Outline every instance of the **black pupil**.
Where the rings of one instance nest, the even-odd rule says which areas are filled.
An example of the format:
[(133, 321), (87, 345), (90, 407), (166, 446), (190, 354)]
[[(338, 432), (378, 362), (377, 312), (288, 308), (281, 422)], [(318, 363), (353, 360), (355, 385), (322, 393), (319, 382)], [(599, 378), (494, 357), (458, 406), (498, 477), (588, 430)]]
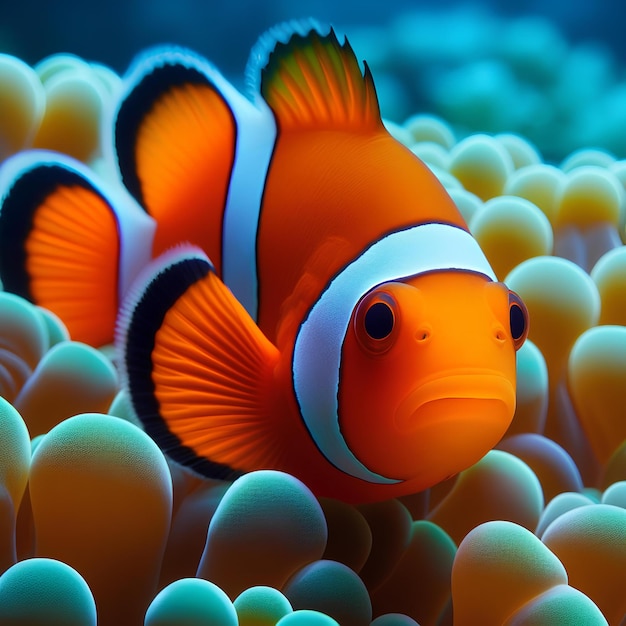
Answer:
[(525, 321), (524, 314), (521, 308), (518, 305), (514, 304), (510, 307), (510, 326), (513, 339), (516, 340), (522, 337), (525, 329)]
[(364, 322), (365, 329), (369, 336), (374, 339), (384, 339), (393, 331), (394, 319), (393, 313), (389, 305), (383, 302), (376, 302), (368, 309), (365, 315)]

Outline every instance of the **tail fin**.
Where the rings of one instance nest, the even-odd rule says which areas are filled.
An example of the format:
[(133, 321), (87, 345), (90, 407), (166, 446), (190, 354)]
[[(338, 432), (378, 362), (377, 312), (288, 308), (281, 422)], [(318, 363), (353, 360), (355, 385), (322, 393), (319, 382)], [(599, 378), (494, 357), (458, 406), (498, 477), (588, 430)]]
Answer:
[[(123, 249), (121, 222), (127, 223), (128, 219), (121, 216), (122, 207), (105, 192), (93, 173), (80, 163), (68, 157), (45, 151), (27, 151), (16, 155), (3, 164), (0, 174), (0, 276), (5, 290), (20, 295), (58, 315), (66, 325), (72, 339), (97, 346), (110, 343), (113, 339), (120, 294), (120, 268)], [(137, 265), (147, 262), (150, 255), (150, 240), (148, 236), (147, 253), (129, 255), (143, 258)], [(138, 248), (144, 249), (146, 239), (142, 238)], [(134, 224), (126, 230), (136, 230)]]

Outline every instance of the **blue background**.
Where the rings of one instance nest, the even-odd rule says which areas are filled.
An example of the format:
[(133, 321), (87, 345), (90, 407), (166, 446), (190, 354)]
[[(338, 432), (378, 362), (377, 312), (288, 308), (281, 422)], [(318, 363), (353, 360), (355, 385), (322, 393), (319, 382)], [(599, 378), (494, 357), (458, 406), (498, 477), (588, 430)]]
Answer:
[[(204, 54), (213, 61), (227, 74), (237, 74), (243, 71), (249, 50), (261, 32), (277, 22), (294, 18), (310, 16), (332, 22), (348, 33), (350, 25), (375, 24), (383, 25), (402, 12), (424, 7), (436, 9), (461, 4), (450, 0), (432, 2), (369, 0), (342, 2), (338, 0), (323, 1), (279, 0), (264, 2), (257, 0), (208, 1), (192, 0), (111, 0), (105, 2), (89, 2), (85, 0), (47, 0), (16, 2), (0, 1), (0, 51), (12, 53), (32, 64), (49, 54), (57, 52), (73, 52), (89, 60), (107, 63), (118, 71), (123, 71), (135, 53), (148, 45), (159, 43), (174, 43), (187, 45)], [(548, 1), (495, 0), (481, 4), (502, 16), (536, 14), (551, 18), (571, 42), (594, 40), (607, 46), (622, 62), (626, 62), (626, 5), (618, 0), (558, 0)]]

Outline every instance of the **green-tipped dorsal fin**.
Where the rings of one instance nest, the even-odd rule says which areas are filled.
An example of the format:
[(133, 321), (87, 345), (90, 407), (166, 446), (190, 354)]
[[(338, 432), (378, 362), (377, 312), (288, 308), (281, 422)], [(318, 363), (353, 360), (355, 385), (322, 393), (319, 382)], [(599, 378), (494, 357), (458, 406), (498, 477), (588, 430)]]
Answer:
[(346, 38), (342, 44), (331, 27), (325, 33), (315, 22), (295, 23), (278, 26), (262, 36), (255, 48), (248, 69), (248, 75), (261, 72), (258, 87), (263, 98), (271, 108), (281, 129), (375, 129), (382, 126), (378, 102), (372, 76), (366, 63), (362, 72), (352, 48)]

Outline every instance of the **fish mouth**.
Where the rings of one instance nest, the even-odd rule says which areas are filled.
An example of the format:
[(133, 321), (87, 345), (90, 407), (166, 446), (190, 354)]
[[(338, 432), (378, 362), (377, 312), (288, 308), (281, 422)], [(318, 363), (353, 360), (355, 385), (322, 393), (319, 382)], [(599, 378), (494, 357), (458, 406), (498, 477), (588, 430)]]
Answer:
[(444, 422), (457, 421), (461, 422), (467, 419), (501, 422), (507, 427), (513, 416), (515, 408), (515, 388), (511, 380), (499, 372), (490, 370), (472, 370), (466, 371), (444, 373), (423, 383), (411, 391), (400, 403), (395, 413), (395, 424), (399, 431), (407, 433)]

